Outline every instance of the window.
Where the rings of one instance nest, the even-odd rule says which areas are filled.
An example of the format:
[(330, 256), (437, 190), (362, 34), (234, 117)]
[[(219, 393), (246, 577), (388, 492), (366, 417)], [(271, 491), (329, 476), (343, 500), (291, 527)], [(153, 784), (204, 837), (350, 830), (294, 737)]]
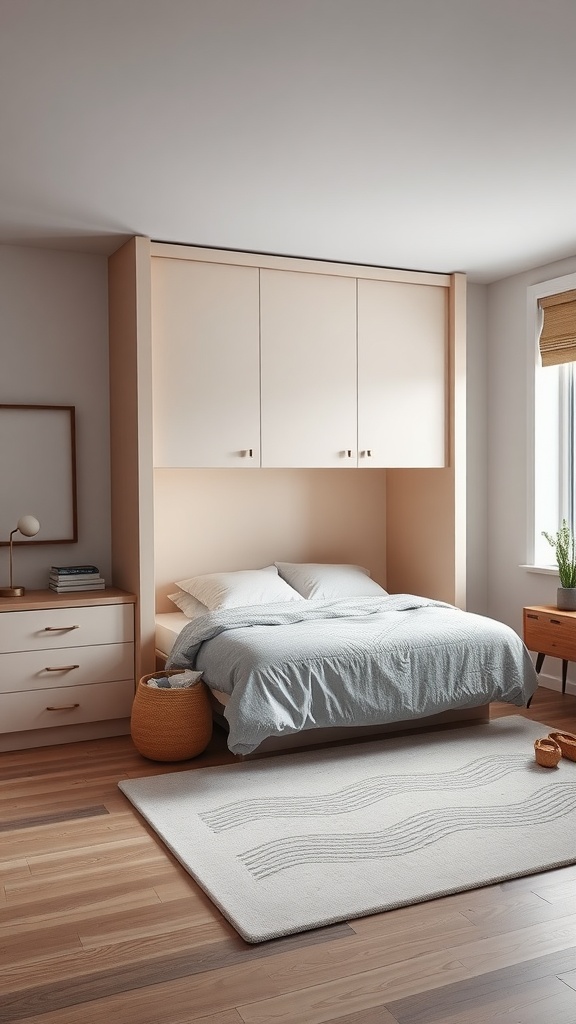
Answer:
[[(566, 325), (565, 311), (559, 315), (556, 303), (546, 301), (547, 297), (559, 295), (576, 289), (576, 274), (528, 288), (529, 328), (534, 339), (535, 372), (532, 364), (533, 397), (533, 430), (532, 519), (528, 561), (539, 566), (556, 566), (553, 550), (542, 535), (543, 530), (555, 533), (564, 517), (576, 530), (576, 363), (570, 360), (573, 354), (576, 360), (576, 346), (572, 352), (565, 350), (562, 338), (570, 340)], [(545, 350), (545, 361), (553, 364), (543, 366), (539, 343), (543, 317), (542, 345)], [(547, 308), (552, 308), (552, 316), (546, 320)], [(540, 300), (545, 308), (540, 310)]]

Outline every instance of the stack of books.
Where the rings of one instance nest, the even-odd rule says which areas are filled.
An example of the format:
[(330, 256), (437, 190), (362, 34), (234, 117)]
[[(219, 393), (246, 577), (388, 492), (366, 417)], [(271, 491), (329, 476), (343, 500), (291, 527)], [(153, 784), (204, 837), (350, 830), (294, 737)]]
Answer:
[(49, 575), (49, 588), (58, 593), (68, 593), (92, 590), (100, 590), (105, 588), (105, 581), (100, 575), (98, 567), (91, 565), (73, 565), (69, 566), (52, 566)]

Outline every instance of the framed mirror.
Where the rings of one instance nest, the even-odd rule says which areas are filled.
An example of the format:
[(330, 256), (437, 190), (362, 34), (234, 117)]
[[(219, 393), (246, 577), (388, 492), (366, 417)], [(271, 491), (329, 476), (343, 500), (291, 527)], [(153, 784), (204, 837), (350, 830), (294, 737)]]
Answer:
[(37, 535), (28, 539), (19, 534), (14, 536), (14, 544), (74, 543), (78, 540), (75, 423), (75, 406), (25, 405), (0, 405), (0, 485), (2, 497), (0, 504), (0, 545), (8, 545), (10, 533), (21, 516), (32, 515), (40, 521), (40, 530)]

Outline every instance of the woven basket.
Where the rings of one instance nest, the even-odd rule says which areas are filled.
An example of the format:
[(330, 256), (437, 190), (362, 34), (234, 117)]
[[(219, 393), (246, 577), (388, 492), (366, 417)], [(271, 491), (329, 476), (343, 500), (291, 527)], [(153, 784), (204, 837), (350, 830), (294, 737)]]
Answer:
[(180, 689), (159, 688), (147, 686), (148, 679), (170, 676), (183, 670), (179, 669), (153, 673), (140, 678), (133, 703), (131, 717), (131, 734), (133, 742), (140, 754), (152, 760), (161, 761), (180, 761), (194, 757), (204, 751), (212, 736), (212, 714), (206, 686), (201, 680), (191, 687)]
[(570, 733), (562, 732), (558, 731), (549, 733), (549, 738), (555, 741), (559, 746), (564, 757), (573, 761), (576, 761), (576, 736)]
[(547, 737), (536, 740), (534, 745), (536, 762), (542, 766), (547, 767), (553, 767), (557, 766), (562, 756), (562, 752), (558, 743), (553, 739)]

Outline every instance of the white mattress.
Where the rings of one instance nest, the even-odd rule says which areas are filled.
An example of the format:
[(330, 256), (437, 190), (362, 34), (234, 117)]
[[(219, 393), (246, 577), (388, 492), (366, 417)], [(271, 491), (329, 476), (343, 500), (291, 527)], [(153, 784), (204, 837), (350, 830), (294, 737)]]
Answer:
[[(161, 613), (157, 613), (155, 617), (155, 645), (158, 652), (166, 657), (170, 654), (171, 650), (176, 638), (182, 629), (190, 620), (183, 612), (177, 611), (178, 612)], [(221, 704), (225, 705), (229, 699), (229, 695), (223, 692), (212, 689), (214, 695)]]
[(168, 657), (171, 651), (176, 638), (183, 628), (189, 621), (186, 615), (180, 611), (156, 614), (155, 619), (156, 624), (155, 631), (155, 636), (156, 650)]

